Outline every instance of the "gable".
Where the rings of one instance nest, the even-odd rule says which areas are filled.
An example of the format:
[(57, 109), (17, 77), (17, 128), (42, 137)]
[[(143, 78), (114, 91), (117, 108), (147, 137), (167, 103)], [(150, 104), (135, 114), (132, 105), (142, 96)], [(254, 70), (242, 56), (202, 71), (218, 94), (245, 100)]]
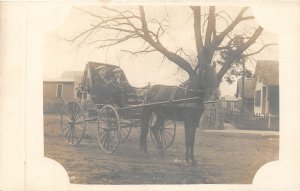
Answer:
[(255, 70), (255, 77), (258, 82), (262, 82), (266, 85), (279, 85), (279, 66), (278, 61), (257, 61), (256, 67)]

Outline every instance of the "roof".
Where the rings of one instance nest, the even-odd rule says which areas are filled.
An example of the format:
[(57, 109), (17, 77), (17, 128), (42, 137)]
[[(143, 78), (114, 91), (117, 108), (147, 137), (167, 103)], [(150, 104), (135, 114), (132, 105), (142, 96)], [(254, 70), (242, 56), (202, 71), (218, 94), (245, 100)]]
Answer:
[(238, 99), (234, 96), (228, 95), (226, 95), (221, 98), (223, 101), (238, 101)]
[[(248, 78), (250, 79), (245, 79), (244, 82), (244, 97), (250, 99), (254, 99), (255, 85), (256, 85), (255, 82), (256, 82), (255, 78)], [(242, 78), (238, 79), (237, 85), (237, 89), (236, 94), (238, 98), (238, 96), (241, 97), (242, 95), (242, 79), (240, 79)]]
[(279, 66), (278, 61), (273, 61), (259, 60), (256, 65), (255, 72), (256, 80), (263, 80), (263, 83), (266, 85), (279, 85)]
[(47, 78), (49, 79), (44, 79), (43, 82), (59, 82), (72, 83), (75, 81), (73, 80), (67, 79), (53, 78)]
[(73, 79), (77, 76), (81, 76), (80, 77), (84, 74), (83, 73), (82, 71), (63, 71), (60, 77), (60, 79), (62, 79), (75, 80)]

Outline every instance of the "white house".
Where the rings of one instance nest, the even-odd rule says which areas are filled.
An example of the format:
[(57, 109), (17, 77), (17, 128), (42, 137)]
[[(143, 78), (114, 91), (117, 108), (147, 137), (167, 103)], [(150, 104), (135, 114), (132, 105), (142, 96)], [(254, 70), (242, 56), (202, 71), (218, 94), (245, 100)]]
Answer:
[(258, 61), (256, 67), (255, 72), (256, 86), (255, 84), (254, 107), (254, 113), (258, 115), (271, 116), (278, 116), (279, 114), (279, 66), (277, 61)]

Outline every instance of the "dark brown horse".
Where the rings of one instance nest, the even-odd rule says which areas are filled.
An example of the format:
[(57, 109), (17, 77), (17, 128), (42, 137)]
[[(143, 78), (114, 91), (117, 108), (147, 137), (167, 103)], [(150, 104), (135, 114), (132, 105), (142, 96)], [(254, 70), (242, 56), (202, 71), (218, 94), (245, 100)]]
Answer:
[[(143, 108), (140, 141), (140, 148), (147, 152), (147, 136), (149, 129), (149, 123), (152, 113), (155, 112), (158, 118), (165, 118), (178, 121), (184, 121), (185, 131), (185, 159), (186, 163), (192, 162), (190, 163), (195, 166), (196, 162), (194, 156), (194, 149), (195, 133), (201, 117), (204, 111), (204, 102), (211, 98), (217, 92), (218, 88), (218, 83), (215, 71), (210, 65), (207, 65), (202, 67), (200, 71), (182, 87), (178, 87), (161, 85), (155, 85), (150, 88), (146, 95), (144, 102), (145, 104), (150, 103), (162, 102), (167, 101), (196, 97), (200, 98), (192, 101), (187, 101), (186, 103), (176, 104), (156, 105)], [(161, 143), (158, 142), (158, 147), (161, 148)], [(157, 121), (162, 121), (165, 119), (159, 119)]]

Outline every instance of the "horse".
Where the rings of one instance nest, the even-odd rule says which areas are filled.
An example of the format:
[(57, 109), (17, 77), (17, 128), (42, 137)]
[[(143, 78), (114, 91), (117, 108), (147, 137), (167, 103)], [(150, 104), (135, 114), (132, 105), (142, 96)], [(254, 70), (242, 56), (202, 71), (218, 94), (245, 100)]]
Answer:
[[(141, 123), (140, 147), (147, 155), (147, 136), (149, 129), (149, 124), (151, 116), (154, 113), (158, 115), (157, 123), (169, 119), (179, 121), (184, 121), (185, 135), (185, 164), (197, 165), (194, 155), (194, 146), (196, 129), (199, 123), (199, 121), (204, 111), (204, 102), (208, 100), (215, 99), (218, 91), (218, 79), (214, 68), (209, 65), (204, 65), (201, 70), (199, 69), (196, 75), (189, 80), (181, 87), (161, 85), (153, 85), (148, 91), (143, 102), (149, 106), (144, 108), (143, 107)], [(151, 107), (151, 103), (163, 102), (181, 99), (193, 98), (194, 97), (200, 98), (177, 105), (167, 104), (154, 104)], [(158, 147), (162, 153), (163, 151), (160, 143), (158, 140)]]

